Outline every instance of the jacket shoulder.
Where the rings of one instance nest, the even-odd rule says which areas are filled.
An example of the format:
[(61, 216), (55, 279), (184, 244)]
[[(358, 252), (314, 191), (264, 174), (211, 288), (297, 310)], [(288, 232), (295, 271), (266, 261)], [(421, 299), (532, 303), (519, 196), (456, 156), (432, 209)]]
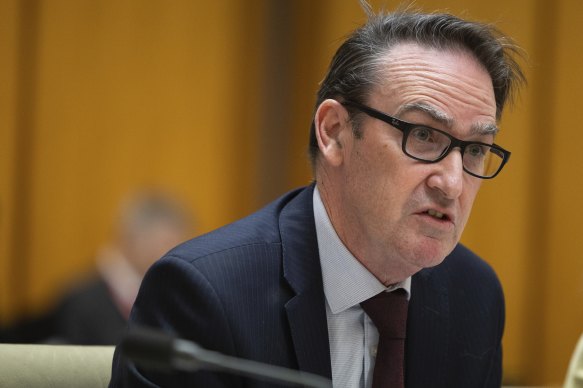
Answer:
[(235, 249), (257, 245), (281, 244), (281, 237), (279, 225), (282, 210), (295, 198), (301, 193), (310, 188), (300, 188), (286, 194), (254, 213), (244, 218), (205, 234), (182, 243), (170, 251), (166, 255), (192, 262), (200, 258)]

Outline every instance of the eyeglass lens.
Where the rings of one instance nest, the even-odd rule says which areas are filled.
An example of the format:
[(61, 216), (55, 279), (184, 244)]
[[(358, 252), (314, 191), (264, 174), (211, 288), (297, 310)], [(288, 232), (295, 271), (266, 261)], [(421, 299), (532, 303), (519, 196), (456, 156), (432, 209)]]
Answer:
[[(437, 160), (445, 154), (450, 146), (451, 140), (449, 137), (442, 133), (427, 127), (416, 127), (411, 130), (405, 140), (405, 152), (414, 158), (430, 162)], [(490, 177), (496, 174), (502, 164), (504, 159), (502, 153), (498, 150), (490, 146), (478, 143), (470, 143), (465, 146), (462, 157), (463, 164), (466, 170), (476, 175), (484, 177)]]

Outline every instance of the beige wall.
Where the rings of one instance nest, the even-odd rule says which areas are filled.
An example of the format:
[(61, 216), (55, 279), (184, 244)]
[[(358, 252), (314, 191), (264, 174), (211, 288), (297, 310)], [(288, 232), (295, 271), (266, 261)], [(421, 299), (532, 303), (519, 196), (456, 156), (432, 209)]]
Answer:
[[(315, 90), (341, 37), (365, 19), (356, 1), (239, 1), (39, 0), (0, 0), (0, 315), (3, 321), (48, 309), (68, 282), (91, 268), (95, 251), (107, 239), (119, 199), (142, 185), (161, 185), (188, 202), (199, 219), (198, 232), (210, 230), (256, 209), (282, 191), (310, 181), (305, 149)], [(484, 183), (463, 241), (488, 260), (499, 273), (507, 297), (507, 323), (504, 343), (506, 380), (523, 384), (548, 384), (561, 382), (575, 341), (583, 329), (583, 244), (580, 233), (583, 156), (581, 141), (583, 86), (583, 46), (579, 29), (583, 8), (580, 1), (509, 1), (417, 0), (416, 5), (426, 10), (445, 9), (469, 18), (493, 22), (519, 42), (529, 54), (528, 87), (504, 117), (499, 142), (513, 152), (510, 164), (499, 178)]]

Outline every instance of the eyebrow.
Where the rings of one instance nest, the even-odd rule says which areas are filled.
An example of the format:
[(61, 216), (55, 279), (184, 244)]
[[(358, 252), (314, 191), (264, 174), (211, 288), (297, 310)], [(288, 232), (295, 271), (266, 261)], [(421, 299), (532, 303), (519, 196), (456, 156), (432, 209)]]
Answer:
[[(415, 111), (422, 112), (430, 116), (435, 121), (445, 126), (446, 128), (451, 129), (454, 123), (454, 119), (442, 111), (428, 104), (420, 102), (416, 102), (403, 105), (397, 112), (395, 116), (399, 117), (408, 112)], [(471, 130), (472, 134), (485, 135), (496, 135), (499, 130), (496, 124), (486, 123), (478, 123), (472, 125)]]

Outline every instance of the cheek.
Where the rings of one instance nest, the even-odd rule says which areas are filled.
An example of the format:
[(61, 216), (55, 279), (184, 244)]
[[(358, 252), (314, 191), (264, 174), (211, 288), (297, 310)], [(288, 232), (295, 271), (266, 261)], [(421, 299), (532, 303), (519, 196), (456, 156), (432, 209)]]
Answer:
[(348, 185), (352, 186), (356, 196), (364, 199), (370, 203), (363, 205), (376, 209), (376, 218), (383, 214), (383, 218), (390, 217), (399, 217), (405, 212), (405, 208), (417, 186), (421, 185), (423, 181), (423, 171), (417, 171), (416, 168), (422, 168), (424, 165), (415, 166), (415, 161), (407, 157), (401, 150), (401, 138), (390, 136), (386, 128), (370, 128), (363, 139), (355, 141), (351, 156), (351, 170)]
[(483, 181), (483, 180), (478, 178), (472, 177), (467, 174), (466, 173), (467, 177), (465, 187), (465, 197), (464, 199), (470, 209), (475, 199)]
[(476, 197), (480, 187), (482, 181), (476, 178), (471, 181), (466, 181), (466, 184), (464, 188), (464, 191), (460, 200), (460, 210), (463, 217), (463, 223), (462, 228), (466, 224), (469, 217)]

